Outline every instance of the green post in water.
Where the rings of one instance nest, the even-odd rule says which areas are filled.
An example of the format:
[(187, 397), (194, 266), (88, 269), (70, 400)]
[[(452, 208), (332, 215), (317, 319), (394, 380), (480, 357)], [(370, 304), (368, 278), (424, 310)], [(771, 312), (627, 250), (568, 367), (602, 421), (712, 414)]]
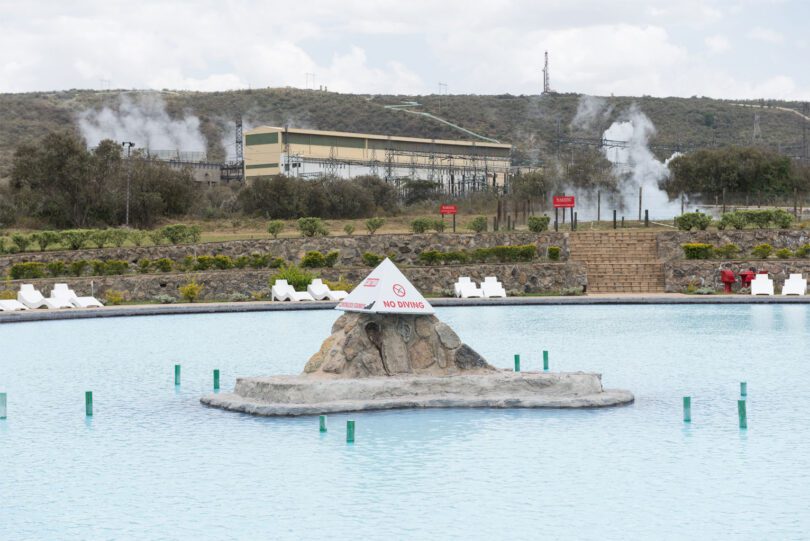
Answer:
[(739, 427), (742, 429), (747, 429), (747, 422), (746, 401), (744, 400), (738, 400)]
[(219, 390), (220, 388), (220, 370), (218, 369), (214, 369), (213, 374), (213, 382), (214, 390)]
[(174, 382), (175, 386), (179, 386), (181, 381), (181, 365), (179, 364), (175, 364), (174, 367)]
[(354, 443), (355, 439), (355, 420), (347, 420), (347, 426), (346, 439), (347, 443)]
[(514, 358), (514, 371), (516, 372), (520, 372), (520, 355), (515, 353)]
[(543, 369), (544, 371), (548, 371), (549, 367), (549, 355), (547, 350), (543, 350)]
[(747, 395), (747, 382), (740, 382), (740, 394), (742, 397), (746, 397)]
[(327, 416), (325, 415), (320, 415), (319, 420), (319, 428), (320, 432), (327, 432)]
[(6, 419), (7, 417), (7, 394), (5, 393), (0, 393), (0, 419)]
[(691, 422), (691, 396), (683, 396), (683, 421), (689, 423), (687, 422)]
[(92, 391), (86, 391), (85, 396), (86, 416), (93, 416), (93, 398)]

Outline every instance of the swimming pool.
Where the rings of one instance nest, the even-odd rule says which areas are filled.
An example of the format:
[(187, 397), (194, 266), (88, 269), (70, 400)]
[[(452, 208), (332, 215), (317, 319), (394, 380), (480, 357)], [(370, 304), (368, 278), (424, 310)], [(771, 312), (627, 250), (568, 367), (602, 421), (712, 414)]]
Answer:
[[(317, 418), (266, 419), (205, 408), (197, 400), (212, 387), (212, 369), (221, 369), (223, 390), (232, 388), (236, 375), (297, 373), (325, 337), (338, 313), (330, 311), (144, 317), (0, 325), (0, 390), (9, 392), (9, 419), (0, 422), (0, 539), (162, 538), (167, 539), (451, 539), (804, 538), (810, 530), (810, 427), (805, 410), (810, 404), (810, 379), (807, 368), (809, 309), (804, 305), (554, 306), (437, 309), (437, 314), (494, 365), (509, 367), (514, 353), (521, 353), (523, 370), (540, 368), (542, 349), (549, 349), (552, 370), (602, 371), (605, 386), (633, 390), (637, 402), (627, 407), (579, 411), (523, 410), (445, 410), (397, 411), (329, 416), (329, 433), (319, 434)], [(748, 382), (748, 431), (738, 429), (736, 407), (741, 379)], [(692, 395), (692, 425), (681, 423), (681, 396)], [(345, 420), (357, 420), (357, 442), (346, 446)], [(84, 390), (94, 391), (95, 416), (84, 417)], [(173, 364), (182, 363), (182, 386), (174, 388)]]

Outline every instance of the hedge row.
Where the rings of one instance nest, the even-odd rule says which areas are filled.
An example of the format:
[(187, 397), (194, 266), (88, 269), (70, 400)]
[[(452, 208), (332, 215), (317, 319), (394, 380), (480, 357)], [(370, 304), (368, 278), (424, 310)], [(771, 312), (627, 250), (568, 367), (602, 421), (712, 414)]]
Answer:
[[(712, 244), (700, 243), (688, 243), (681, 245), (686, 259), (694, 260), (707, 259), (738, 259), (741, 255), (741, 249), (737, 245), (733, 243), (718, 247), (714, 247)], [(777, 259), (804, 258), (810, 257), (810, 244), (805, 244), (793, 251), (787, 248), (775, 249), (768, 243), (755, 246), (751, 251), (750, 255), (755, 258), (762, 259), (766, 259), (773, 254)]]
[(8, 244), (6, 238), (0, 238), (0, 254), (26, 252), (33, 246), (38, 247), (40, 251), (44, 251), (53, 246), (60, 246), (65, 249), (78, 250), (88, 247), (103, 248), (107, 246), (121, 247), (128, 241), (137, 246), (141, 246), (147, 238), (155, 245), (166, 244), (187, 244), (200, 242), (201, 230), (199, 226), (190, 226), (182, 224), (174, 224), (150, 231), (131, 229), (80, 229), (60, 231), (43, 231), (27, 235), (21, 234), (13, 234), (10, 239), (12, 244)]
[(730, 228), (740, 230), (747, 227), (760, 228), (766, 228), (771, 226), (782, 229), (790, 228), (794, 218), (789, 212), (781, 209), (768, 209), (766, 210), (742, 210), (723, 214), (720, 220), (714, 222), (710, 216), (699, 212), (687, 213), (675, 218), (674, 222), (677, 228), (684, 231), (697, 230), (706, 230), (712, 223), (716, 223), (718, 229), (723, 230)]
[(281, 267), (285, 261), (281, 258), (274, 258), (269, 254), (254, 253), (233, 258), (223, 255), (187, 256), (180, 261), (164, 258), (154, 260), (140, 259), (135, 266), (124, 260), (79, 260), (66, 263), (60, 260), (52, 261), (47, 263), (35, 262), (15, 263), (10, 269), (8, 275), (10, 279), (32, 279), (48, 277), (73, 276), (95, 276), (128, 274), (132, 271), (141, 273), (156, 272), (179, 272), (202, 271), (215, 269), (220, 270), (252, 268), (256, 269)]

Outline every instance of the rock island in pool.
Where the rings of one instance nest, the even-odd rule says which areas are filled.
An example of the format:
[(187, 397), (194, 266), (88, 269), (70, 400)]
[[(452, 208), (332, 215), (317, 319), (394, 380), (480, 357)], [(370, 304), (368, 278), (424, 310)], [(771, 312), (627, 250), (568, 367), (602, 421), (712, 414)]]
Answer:
[(462, 341), (450, 327), (436, 318), (433, 309), (390, 260), (385, 259), (336, 309), (347, 311), (333, 324), (332, 333), (310, 359), (301, 375), (238, 378), (233, 393), (210, 394), (200, 399), (204, 405), (263, 416), (286, 416), (383, 409), (437, 407), (515, 408), (574, 408), (613, 406), (633, 402), (633, 395), (628, 391), (603, 389), (600, 374), (579, 372), (573, 373), (517, 372), (495, 368)]

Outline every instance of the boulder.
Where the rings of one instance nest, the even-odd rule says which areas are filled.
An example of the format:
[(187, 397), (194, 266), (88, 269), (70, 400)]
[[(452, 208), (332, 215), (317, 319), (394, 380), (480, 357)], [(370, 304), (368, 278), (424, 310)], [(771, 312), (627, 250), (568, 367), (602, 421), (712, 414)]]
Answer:
[(415, 375), (441, 376), (475, 372), (484, 373), (496, 370), (474, 350), (462, 342), (452, 329), (432, 315), (411, 315), (371, 314), (348, 312), (337, 319), (332, 328), (332, 335), (325, 340), (319, 350), (309, 360), (304, 369), (304, 375), (312, 377), (343, 378), (362, 378), (382, 376)]

